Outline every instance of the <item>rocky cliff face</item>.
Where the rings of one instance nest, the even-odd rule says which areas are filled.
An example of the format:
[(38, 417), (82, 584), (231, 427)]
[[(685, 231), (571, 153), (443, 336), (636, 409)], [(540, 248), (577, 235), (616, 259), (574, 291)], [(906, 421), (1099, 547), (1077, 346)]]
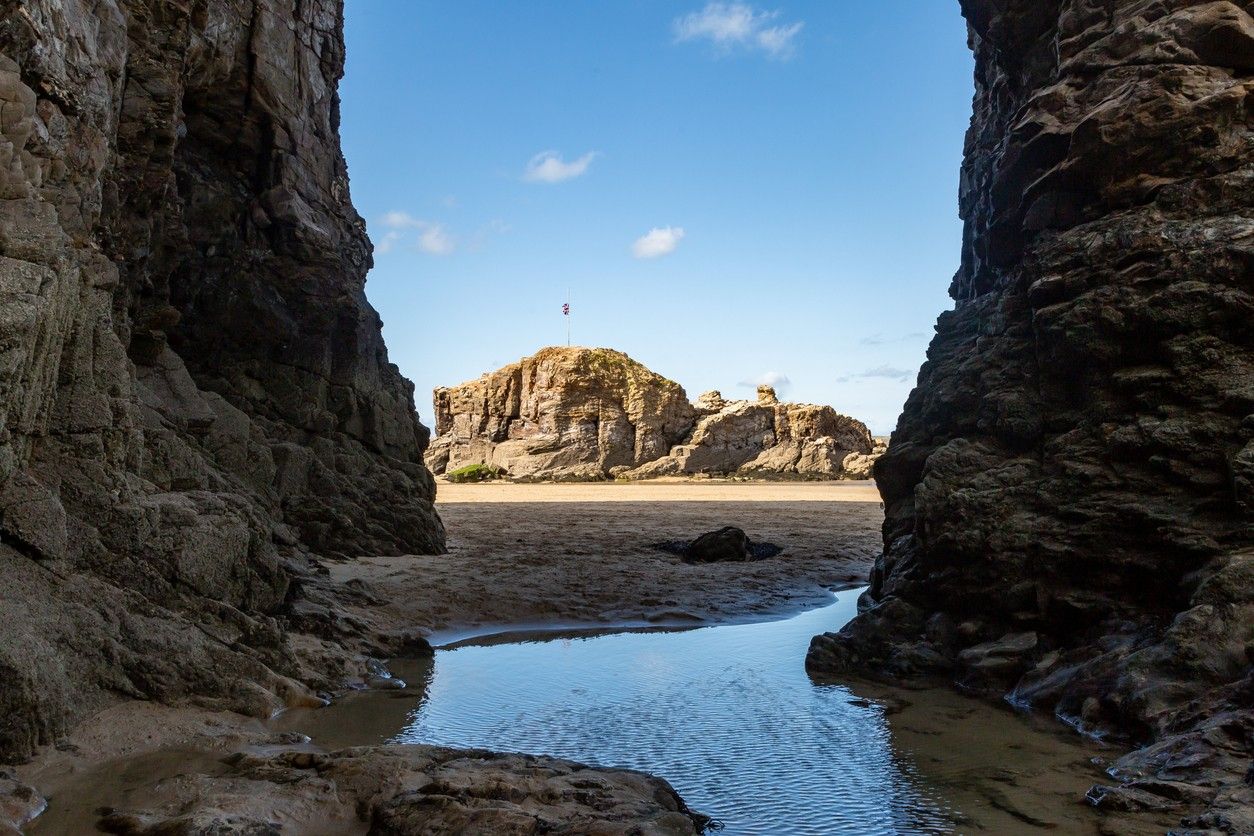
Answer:
[(701, 395), (694, 406), (699, 417), (691, 433), (666, 456), (625, 474), (628, 478), (644, 478), (667, 475), (724, 475), (793, 476), (813, 478), (865, 478), (875, 445), (867, 427), (861, 421), (839, 414), (831, 406), (780, 402), (771, 386), (760, 387), (757, 400), (726, 401), (717, 390)]
[[(1254, 442), (1254, 134), (1250, 106), (1254, 67), (1254, 4), (1179, 0), (962, 0), (976, 58), (976, 97), (962, 174), (960, 209), (966, 225), (961, 267), (950, 288), (957, 309), (942, 315), (922, 374), (875, 474), (886, 502), (885, 545), (860, 617), (840, 634), (816, 639), (808, 660), (812, 671), (876, 670), (898, 678), (940, 673), (974, 687), (1009, 691), (1016, 701), (1053, 711), (1085, 732), (1124, 735), (1148, 747), (1116, 764), (1111, 776), (1136, 786), (1093, 791), (1099, 805), (1217, 805), (1192, 825), (1251, 832), (1249, 787), (1240, 788), (1254, 742)], [(1186, 793), (1173, 780), (1205, 784)]]
[(297, 667), (283, 639), (283, 617), (308, 550), (326, 554), (430, 552), (442, 549), (443, 532), (432, 506), (434, 485), (420, 458), (428, 437), (412, 409), (412, 387), (387, 360), (377, 316), (362, 293), (371, 247), (349, 199), (346, 169), (339, 149), (337, 84), (343, 65), (341, 2), (334, 0), (173, 3), (153, 0), (0, 0), (0, 532), (0, 757), (19, 755), (58, 733), (69, 719), (117, 694), (153, 699), (212, 694), (232, 706), (263, 705), (301, 692), (283, 676)]
[(606, 349), (551, 347), (476, 380), (434, 392), (438, 437), (427, 453), (426, 462), (438, 475), (477, 463), (495, 466), (512, 478), (603, 479), (610, 476), (637, 479), (668, 475), (790, 475), (817, 478), (866, 477), (876, 446), (865, 425), (826, 406), (780, 403), (771, 387), (762, 387), (757, 401), (726, 401), (718, 391), (708, 392), (689, 405), (684, 389), (619, 352)]
[(458, 387), (436, 389), (434, 396), (437, 438), (426, 459), (436, 473), (478, 463), (493, 464), (515, 477), (602, 479), (614, 468), (629, 469), (664, 455), (691, 427), (694, 413), (682, 388), (616, 350), (552, 347)]

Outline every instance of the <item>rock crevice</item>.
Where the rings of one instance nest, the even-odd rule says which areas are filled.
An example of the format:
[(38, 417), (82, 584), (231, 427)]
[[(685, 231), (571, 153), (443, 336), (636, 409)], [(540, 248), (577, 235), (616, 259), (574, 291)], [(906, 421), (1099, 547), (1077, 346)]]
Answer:
[(1250, 3), (1139, 0), (1024, 2), (963, 1), (976, 61), (976, 95), (961, 182), (960, 209), (965, 222), (962, 263), (950, 289), (957, 308), (942, 315), (920, 377), (875, 474), (886, 504), (885, 553), (876, 565), (862, 615), (839, 634), (816, 638), (807, 663), (816, 672), (871, 670), (899, 678), (941, 674), (1057, 713), (1083, 730), (1151, 745), (1115, 765), (1120, 778), (1179, 778), (1207, 785), (1217, 806), (1197, 827), (1252, 828), (1231, 806), (1254, 745), (1250, 647), (1254, 647), (1252, 454), (1254, 433), (1254, 137), (1249, 110), (1254, 33)]
[(772, 387), (759, 387), (757, 400), (728, 401), (717, 391), (706, 392), (691, 405), (683, 388), (616, 350), (550, 347), (479, 379), (433, 392), (438, 434), (425, 459), (437, 475), (481, 464), (515, 479), (599, 480), (610, 477), (641, 479), (662, 476), (704, 475), (787, 476), (810, 478), (867, 478), (873, 460), (884, 450), (863, 423), (822, 405), (780, 403)]
[(285, 611), (308, 570), (308, 555), (433, 552), (444, 548), (431, 477), (421, 461), (428, 437), (412, 406), (412, 387), (387, 360), (377, 315), (363, 296), (371, 245), (349, 199), (347, 173), (339, 147), (337, 86), (343, 68), (342, 9), (338, 0), (312, 0), (293, 7), (266, 0), (173, 4), (156, 0), (10, 0), (0, 3), (0, 370), (0, 740), (0, 758), (20, 756), (61, 733), (69, 722), (117, 695), (167, 700), (194, 695), (244, 707), (301, 699), (302, 688), (288, 678), (300, 668), (284, 638)]

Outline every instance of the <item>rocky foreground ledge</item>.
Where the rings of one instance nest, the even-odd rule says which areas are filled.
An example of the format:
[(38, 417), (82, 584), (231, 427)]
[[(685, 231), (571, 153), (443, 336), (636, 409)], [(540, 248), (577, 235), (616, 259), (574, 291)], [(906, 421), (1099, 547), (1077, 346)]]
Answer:
[(861, 422), (837, 412), (829, 406), (780, 402), (771, 386), (760, 386), (756, 400), (727, 400), (717, 391), (707, 392), (690, 404), (682, 386), (652, 371), (621, 352), (602, 348), (550, 347), (475, 380), (434, 391), (437, 437), (426, 454), (426, 463), (437, 475), (481, 465), (506, 478), (552, 480), (644, 479), (661, 476), (728, 475), (765, 478), (868, 479), (871, 466), (885, 448)]
[(387, 834), (394, 836), (447, 833), (647, 834), (651, 836), (685, 836), (702, 832), (710, 819), (690, 810), (666, 781), (633, 770), (596, 768), (557, 758), (423, 745), (373, 745), (327, 751), (314, 747), (305, 736), (227, 713), (166, 707), (149, 703), (108, 709), (24, 766), (0, 771), (0, 834), (15, 836), (32, 821), (37, 833), (72, 834), (100, 832), (133, 836), (198, 836), (295, 834)]

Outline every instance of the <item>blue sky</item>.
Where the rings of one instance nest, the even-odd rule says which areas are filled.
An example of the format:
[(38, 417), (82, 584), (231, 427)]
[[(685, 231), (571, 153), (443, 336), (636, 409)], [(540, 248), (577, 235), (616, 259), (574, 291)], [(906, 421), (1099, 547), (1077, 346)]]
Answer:
[(458, 383), (567, 338), (561, 306), (570, 290), (574, 344), (618, 348), (696, 394), (718, 388), (728, 397), (749, 397), (756, 382), (774, 379), (786, 399), (830, 404), (887, 434), (913, 383), (958, 260), (957, 178), (970, 106), (972, 63), (957, 3), (922, 0), (851, 2), (684, 3), (658, 0), (511, 2), (480, 0), (347, 0), (348, 65), (342, 88), (342, 129), (354, 200), (377, 247), (366, 293), (382, 315), (391, 358), (416, 385), (419, 414), (431, 424), (431, 388)]

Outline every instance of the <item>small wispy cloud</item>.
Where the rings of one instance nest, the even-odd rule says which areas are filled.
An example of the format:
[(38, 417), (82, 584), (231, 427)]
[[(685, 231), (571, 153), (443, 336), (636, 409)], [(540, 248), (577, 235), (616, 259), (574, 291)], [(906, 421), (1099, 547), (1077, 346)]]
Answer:
[(854, 379), (886, 379), (901, 382), (906, 382), (916, 375), (916, 370), (899, 368), (886, 365), (882, 365), (862, 372), (837, 378), (837, 382), (848, 382)]
[(634, 242), (632, 246), (632, 253), (636, 259), (650, 259), (660, 257), (674, 252), (685, 235), (685, 230), (681, 227), (666, 226), (653, 228)]
[(875, 346), (907, 342), (912, 342), (923, 338), (927, 336), (924, 332), (912, 332), (899, 336), (887, 336), (880, 332), (863, 338), (859, 341), (861, 345), (870, 346)]
[(375, 246), (376, 254), (387, 254), (406, 242), (410, 232), (416, 232), (416, 238), (412, 239), (415, 247), (418, 251), (433, 255), (443, 256), (451, 254), (456, 248), (456, 241), (445, 224), (424, 220), (402, 211), (390, 211), (381, 218), (382, 224), (389, 229)]
[(418, 238), (417, 246), (420, 251), (434, 255), (449, 255), (455, 250), (455, 243), (443, 224), (432, 224), (421, 231)]
[(385, 254), (390, 252), (396, 245), (402, 237), (400, 232), (396, 230), (390, 230), (380, 239), (376, 245), (374, 250), (376, 254)]
[(772, 58), (789, 59), (795, 52), (795, 39), (805, 25), (800, 21), (787, 23), (779, 22), (780, 12), (759, 10), (744, 2), (710, 2), (700, 10), (677, 18), (672, 24), (676, 42), (703, 40), (711, 42), (718, 49), (725, 52), (735, 49), (760, 50)]
[(478, 228), (464, 241), (463, 250), (470, 252), (480, 251), (491, 239), (508, 234), (512, 229), (511, 225), (500, 218), (489, 221)]
[(739, 386), (755, 389), (759, 386), (766, 385), (773, 387), (778, 394), (783, 394), (791, 385), (791, 381), (788, 375), (777, 371), (769, 371), (754, 377), (748, 378), (739, 382)]
[(593, 150), (569, 162), (565, 161), (559, 151), (547, 150), (534, 155), (528, 162), (524, 170), (523, 179), (528, 182), (552, 184), (561, 182), (584, 175), (598, 154)]
[(382, 219), (383, 225), (393, 229), (399, 229), (410, 228), (424, 225), (426, 222), (414, 217), (408, 213), (401, 211), (390, 211), (385, 214)]

